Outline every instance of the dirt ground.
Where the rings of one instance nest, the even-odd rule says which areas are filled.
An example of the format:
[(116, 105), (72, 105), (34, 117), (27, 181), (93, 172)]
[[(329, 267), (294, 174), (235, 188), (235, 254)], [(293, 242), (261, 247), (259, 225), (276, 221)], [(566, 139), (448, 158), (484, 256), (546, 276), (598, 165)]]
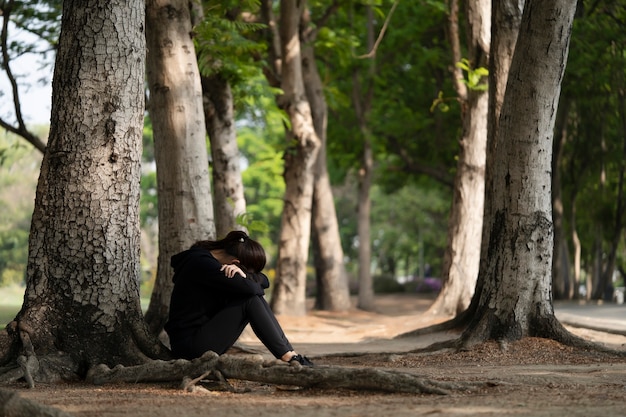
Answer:
[[(447, 395), (358, 392), (343, 390), (302, 389), (242, 381), (229, 381), (240, 393), (218, 391), (184, 392), (177, 383), (146, 384), (119, 384), (94, 387), (83, 384), (39, 385), (30, 390), (20, 383), (10, 387), (22, 396), (59, 409), (78, 417), (105, 417), (128, 416), (146, 417), (245, 416), (263, 417), (268, 416), (328, 417), (335, 416), (518, 416), (626, 416), (626, 359), (590, 351), (576, 350), (549, 340), (530, 338), (511, 344), (504, 349), (494, 343), (487, 343), (470, 351), (421, 355), (405, 353), (415, 348), (427, 346), (436, 341), (456, 338), (456, 334), (449, 333), (407, 338), (391, 339), (396, 335), (427, 325), (432, 322), (422, 314), (433, 301), (428, 297), (418, 297), (414, 295), (378, 296), (376, 313), (354, 312), (347, 314), (314, 312), (303, 318), (279, 318), (286, 333), (298, 351), (310, 357), (318, 366), (342, 366), (388, 368), (440, 381), (472, 383), (474, 388), (451, 392)], [(620, 350), (626, 350), (626, 337), (578, 328), (568, 327), (571, 332), (590, 340)], [(240, 340), (240, 344), (268, 355), (250, 332), (246, 331)]]

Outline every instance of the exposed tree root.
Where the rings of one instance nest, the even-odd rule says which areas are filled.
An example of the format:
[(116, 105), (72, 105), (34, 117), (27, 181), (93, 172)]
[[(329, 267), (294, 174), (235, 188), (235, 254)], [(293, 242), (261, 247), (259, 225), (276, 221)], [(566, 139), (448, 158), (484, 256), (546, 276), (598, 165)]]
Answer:
[(53, 355), (49, 355), (38, 357), (34, 355), (26, 356), (23, 355), (18, 357), (14, 364), (0, 368), (0, 383), (9, 383), (24, 379), (30, 388), (34, 388), (36, 382), (51, 383), (66, 381), (76, 381), (80, 379), (78, 373), (79, 372), (78, 365), (67, 355), (60, 353)]
[[(513, 341), (505, 338), (493, 338), (488, 324), (489, 320), (482, 321), (484, 328), (479, 324), (480, 320), (475, 320), (473, 328), (469, 329), (470, 312), (475, 314), (475, 310), (470, 309), (445, 322), (407, 332), (395, 337), (402, 338), (435, 333), (443, 331), (465, 329), (459, 338), (435, 343), (425, 347), (413, 350), (406, 353), (422, 353), (467, 350), (478, 344), (494, 339), (503, 344)], [(619, 356), (626, 356), (626, 351), (613, 349), (597, 343), (592, 342), (577, 336), (565, 329), (558, 319), (554, 315), (546, 318), (536, 319), (532, 327), (533, 331), (529, 336), (554, 340), (564, 345), (576, 348), (592, 350)]]
[(292, 386), (357, 390), (367, 390), (387, 392), (420, 393), (444, 395), (455, 390), (466, 390), (477, 388), (476, 384), (451, 383), (432, 380), (407, 373), (369, 368), (363, 369), (329, 366), (303, 367), (298, 364), (288, 364), (278, 361), (265, 361), (259, 356), (217, 355), (211, 351), (199, 358), (192, 361), (179, 360), (173, 361), (154, 361), (142, 365), (130, 367), (117, 366), (111, 369), (104, 365), (93, 367), (88, 374), (88, 381), (98, 384), (117, 382), (145, 382), (183, 380), (187, 378), (184, 389), (188, 390), (197, 382), (204, 378), (224, 378), (223, 383), (227, 378)]
[(626, 351), (620, 350), (612, 349), (601, 344), (595, 343), (577, 336), (566, 330), (556, 317), (552, 316), (549, 320), (543, 320), (541, 325), (536, 326), (537, 330), (533, 336), (538, 337), (542, 337), (554, 340), (564, 345), (576, 348), (592, 350), (623, 357), (626, 357)]

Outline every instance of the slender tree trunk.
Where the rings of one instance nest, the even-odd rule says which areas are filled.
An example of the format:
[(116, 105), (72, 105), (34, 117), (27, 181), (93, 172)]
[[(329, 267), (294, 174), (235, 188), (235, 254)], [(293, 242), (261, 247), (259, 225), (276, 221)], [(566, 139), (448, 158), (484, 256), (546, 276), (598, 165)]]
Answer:
[[(24, 374), (29, 381), (52, 381), (72, 375), (94, 364), (135, 364), (166, 353), (155, 338), (150, 336), (144, 323), (139, 300), (139, 188), (144, 99), (144, 66), (145, 62), (144, 3), (136, 0), (103, 2), (65, 0), (63, 4), (62, 25), (54, 74), (50, 139), (43, 160), (37, 190), (30, 237), (26, 289), (23, 307), (9, 327), (14, 343), (12, 349), (1, 358), (2, 365), (20, 350), (37, 365)], [(57, 358), (45, 364), (46, 356)]]
[[(480, 245), (483, 217), (485, 161), (486, 155), (488, 109), (488, 92), (478, 90), (468, 90), (464, 84), (460, 82), (457, 68), (456, 85), (462, 108), (463, 133), (460, 143), (460, 150), (457, 167), (451, 212), (448, 229), (448, 242), (444, 258), (443, 269), (444, 284), (441, 292), (429, 310), (430, 313), (451, 316), (463, 311), (469, 306), (475, 287), (480, 260)], [(468, 51), (470, 58), (470, 63), (473, 68), (488, 66), (490, 37), (491, 15), (491, 0), (472, 0), (467, 3)], [(450, 29), (451, 39), (458, 39), (459, 35), (457, 27), (456, 0), (451, 0)], [(453, 41), (453, 57), (454, 63), (461, 61), (460, 46)]]
[(286, 188), (285, 193), (285, 200), (281, 222), (281, 232), (277, 265), (277, 274), (272, 295), (271, 306), (276, 314), (301, 315), (306, 314), (306, 270), (310, 240), (313, 187), (313, 169), (320, 146), (320, 141), (315, 131), (309, 105), (303, 83), (301, 46), (299, 39), (299, 26), (303, 8), (306, 7), (306, 2), (297, 0), (282, 0), (280, 4), (280, 31), (282, 64), (281, 83), (283, 94), (279, 99), (279, 106), (284, 109), (290, 118), (291, 126), (286, 132), (285, 167), (284, 175)]
[(554, 233), (554, 240), (552, 276), (553, 295), (555, 299), (564, 299), (571, 298), (572, 293), (571, 288), (574, 285), (570, 282), (569, 273), (567, 247), (567, 241), (565, 237), (563, 222), (564, 217), (561, 184), (561, 177), (560, 173), (563, 147), (567, 136), (566, 130), (569, 110), (569, 100), (566, 98), (562, 98), (556, 122), (552, 166), (552, 198)]
[(373, 154), (371, 146), (371, 139), (368, 128), (362, 127), (364, 141), (363, 148), (362, 160), (358, 175), (358, 206), (357, 210), (359, 243), (358, 252), (359, 259), (358, 280), (359, 286), (357, 307), (363, 310), (374, 310), (374, 300), (373, 279), (371, 271), (371, 224), (370, 219), (371, 215), (371, 200), (370, 191), (372, 182), (373, 170)]
[[(619, 166), (619, 172), (617, 188), (617, 195), (615, 206), (614, 220), (608, 253), (606, 257), (605, 266), (600, 278), (599, 283), (592, 298), (610, 301), (613, 295), (612, 279), (616, 269), (618, 247), (621, 241), (624, 227), (624, 217), (626, 209), (626, 197), (624, 193), (626, 170), (626, 111), (624, 85), (623, 68), (621, 68), (614, 84), (616, 86), (618, 107), (622, 124), (622, 156)], [(623, 48), (620, 48), (620, 55), (624, 55)]]
[(554, 315), (551, 293), (551, 278), (553, 239), (551, 207), (551, 177), (550, 173), (553, 133), (561, 82), (565, 68), (573, 18), (576, 4), (568, 0), (545, 2), (538, 0), (528, 0), (525, 5), (519, 36), (510, 69), (510, 74), (495, 139), (497, 146), (488, 161), (492, 166), (488, 180), (495, 193), (490, 201), (491, 209), (487, 211), (492, 217), (485, 219), (491, 226), (481, 266), (477, 291), (473, 299), (476, 309), (462, 339), (467, 345), (490, 338), (507, 341), (529, 336), (543, 336), (563, 339), (569, 337)]
[(218, 237), (224, 237), (230, 230), (245, 230), (245, 226), (237, 223), (237, 217), (246, 213), (246, 204), (240, 166), (240, 155), (237, 143), (232, 91), (229, 82), (218, 74), (210, 77), (202, 77), (202, 83), (206, 126), (211, 144), (213, 188), (216, 231)]
[(156, 333), (160, 332), (167, 318), (171, 293), (173, 271), (170, 265), (171, 256), (187, 248), (196, 241), (215, 237), (205, 129), (200, 79), (195, 51), (191, 35), (191, 18), (188, 0), (147, 0), (146, 5), (147, 73), (150, 94), (149, 111), (153, 126), (157, 175), (159, 236), (159, 252), (156, 281), (146, 316), (151, 330)]
[(327, 171), (326, 152), (327, 107), (321, 79), (317, 68), (313, 44), (314, 40), (311, 36), (312, 30), (306, 10), (303, 19), (303, 31), (302, 60), (303, 78), (307, 99), (310, 104), (314, 128), (316, 133), (320, 140), (320, 147), (314, 167), (314, 183), (312, 207), (312, 239), (317, 288), (315, 308), (321, 310), (346, 311), (351, 307), (348, 281), (344, 263), (344, 255), (341, 243), (334, 199), (329, 176)]
[[(579, 289), (581, 277), (581, 252), (582, 252), (580, 239), (577, 232), (576, 209), (576, 191), (574, 191), (573, 196), (570, 200), (570, 215), (569, 215), (574, 258), (573, 267), (574, 298), (577, 299), (580, 292)], [(586, 293), (585, 298), (588, 298), (591, 293), (590, 288)], [(587, 280), (587, 284), (591, 281)]]
[[(374, 310), (374, 298), (373, 279), (371, 269), (371, 198), (370, 194), (374, 164), (371, 133), (368, 124), (368, 120), (373, 98), (373, 78), (376, 72), (375, 54), (371, 59), (369, 70), (364, 85), (359, 81), (360, 75), (356, 69), (353, 75), (353, 103), (363, 142), (363, 148), (361, 158), (361, 163), (358, 173), (357, 225), (359, 243), (358, 250), (359, 267), (358, 272), (358, 294), (357, 307), (363, 310)], [(368, 51), (373, 51), (374, 45), (374, 19), (372, 7), (367, 4), (366, 8), (367, 18), (367, 43)]]
[(590, 271), (587, 275), (587, 287), (589, 299), (601, 299), (597, 295), (603, 269), (604, 257), (603, 248), (602, 250), (603, 233), (602, 228), (598, 227), (595, 231), (593, 244), (592, 245), (592, 261)]

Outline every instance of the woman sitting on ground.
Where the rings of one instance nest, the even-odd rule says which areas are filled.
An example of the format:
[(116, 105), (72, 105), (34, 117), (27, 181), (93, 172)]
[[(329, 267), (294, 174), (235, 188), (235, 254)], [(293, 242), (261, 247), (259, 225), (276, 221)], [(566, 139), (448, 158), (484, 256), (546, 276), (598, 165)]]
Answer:
[(222, 355), (235, 343), (248, 323), (259, 339), (276, 358), (288, 362), (297, 362), (305, 366), (314, 366), (306, 357), (296, 353), (284, 333), (264, 297), (264, 290), (269, 287), (269, 279), (261, 272), (266, 265), (266, 255), (262, 246), (242, 231), (232, 231), (222, 240), (199, 241), (190, 248), (172, 257), (171, 264), (174, 269), (174, 288), (171, 296), (169, 316), (165, 329), (168, 334), (172, 351), (175, 357), (187, 359), (197, 358), (209, 350)]

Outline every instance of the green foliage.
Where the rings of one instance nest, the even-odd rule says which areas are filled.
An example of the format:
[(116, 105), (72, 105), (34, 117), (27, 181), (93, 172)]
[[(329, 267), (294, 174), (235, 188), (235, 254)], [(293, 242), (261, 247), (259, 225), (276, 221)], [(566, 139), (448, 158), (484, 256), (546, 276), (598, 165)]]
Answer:
[(267, 224), (263, 221), (255, 220), (252, 214), (248, 213), (244, 213), (236, 216), (236, 224), (243, 226), (251, 233), (265, 233), (269, 232), (269, 228)]
[[(375, 264), (380, 275), (415, 275), (425, 263), (429, 263), (435, 271), (440, 271), (446, 242), (447, 220), (450, 201), (450, 191), (429, 180), (423, 180), (386, 193), (381, 187), (376, 186), (371, 189), (372, 206), (371, 219), (372, 251)], [(358, 259), (357, 226), (355, 213), (358, 209), (356, 199), (356, 183), (348, 183), (336, 189), (335, 196), (339, 227), (344, 253), (347, 259), (348, 270), (356, 270)]]
[(17, 283), (21, 284), (24, 280), (28, 253), (28, 241), (36, 184), (41, 161), (41, 154), (30, 146), (22, 139), (2, 131), (0, 135), (0, 152), (2, 159), (0, 166), (0, 285), (4, 285)]
[(142, 157), (142, 172), (140, 186), (141, 191), (140, 198), (140, 223), (142, 228), (151, 226), (156, 224), (158, 217), (158, 197), (157, 193), (158, 187), (155, 166), (154, 143), (151, 119), (147, 116), (144, 121), (143, 135), (142, 140), (143, 144)]
[[(10, 12), (11, 20), (15, 25), (18, 28), (28, 32), (34, 34), (39, 38), (46, 41), (49, 45), (56, 45), (60, 31), (60, 18), (62, 11), (62, 0), (24, 0), (12, 2), (12, 8)], [(12, 40), (9, 48), (19, 54), (38, 51), (37, 47), (34, 43), (17, 40)], [(4, 11), (9, 2), (2, 2), (2, 8)]]
[(263, 120), (258, 119), (256, 124), (242, 125), (238, 131), (238, 143), (245, 167), (242, 171), (242, 177), (247, 207), (247, 212), (242, 220), (247, 227), (264, 246), (271, 259), (275, 259), (278, 239), (280, 232), (280, 222), (283, 206), (283, 200), (285, 189), (283, 177), (283, 153), (284, 143), (283, 114), (278, 112), (269, 112)]
[(235, 86), (243, 83), (259, 74), (262, 64), (256, 57), (264, 56), (266, 48), (264, 43), (251, 40), (252, 34), (266, 28), (263, 24), (238, 20), (230, 14), (231, 8), (247, 8), (252, 13), (258, 10), (257, 2), (250, 1), (245, 4), (228, 4), (232, 2), (214, 1), (204, 3), (204, 19), (195, 29), (196, 34), (195, 39), (200, 72), (204, 77), (219, 74)]
[(456, 63), (456, 67), (462, 69), (465, 73), (467, 78), (462, 80), (465, 85), (471, 90), (478, 91), (487, 91), (488, 85), (486, 82), (486, 78), (489, 73), (488, 69), (483, 67), (472, 68), (471, 64), (469, 60), (464, 57), (461, 61)]
[[(354, 88), (353, 79), (359, 79), (362, 95), (371, 87), (373, 99), (366, 123), (374, 149), (378, 179), (399, 187), (411, 178), (409, 163), (451, 170), (456, 166), (455, 156), (458, 149), (458, 138), (460, 127), (458, 106), (451, 107), (447, 113), (430, 111), (434, 98), (441, 94), (451, 97), (455, 95), (449, 70), (450, 53), (445, 38), (445, 2), (400, 2), (390, 22), (388, 30), (378, 48), (374, 64), (375, 74), (371, 76), (370, 60), (354, 58), (366, 52), (364, 10), (357, 7), (337, 16), (329, 26), (327, 33), (338, 33), (333, 37), (326, 35), (322, 40), (342, 38), (336, 49), (329, 46), (317, 50), (329, 105), (328, 140), (329, 167), (333, 184), (343, 180), (346, 174), (360, 165), (363, 141), (365, 132), (361, 130), (354, 110), (356, 106), (352, 100)], [(390, 11), (392, 1), (383, 1), (380, 9)], [(377, 21), (376, 31), (380, 30), (381, 21)]]
[[(561, 175), (567, 228), (572, 227), (568, 214), (574, 204), (576, 212), (576, 227), (582, 246), (583, 267), (592, 268), (596, 254), (596, 245), (600, 244), (605, 254), (610, 248), (616, 228), (615, 221), (620, 193), (625, 191), (619, 179), (619, 174), (626, 162), (623, 155), (626, 133), (622, 122), (626, 117), (623, 101), (623, 93), (626, 81), (626, 54), (625, 50), (626, 0), (613, 1), (582, 1), (573, 27), (568, 64), (562, 86), (561, 106), (569, 105), (569, 121), (567, 127), (567, 138), (562, 153)], [(618, 249), (618, 266), (626, 263), (626, 250), (622, 243)], [(571, 236), (571, 231), (566, 231), (567, 236)]]

